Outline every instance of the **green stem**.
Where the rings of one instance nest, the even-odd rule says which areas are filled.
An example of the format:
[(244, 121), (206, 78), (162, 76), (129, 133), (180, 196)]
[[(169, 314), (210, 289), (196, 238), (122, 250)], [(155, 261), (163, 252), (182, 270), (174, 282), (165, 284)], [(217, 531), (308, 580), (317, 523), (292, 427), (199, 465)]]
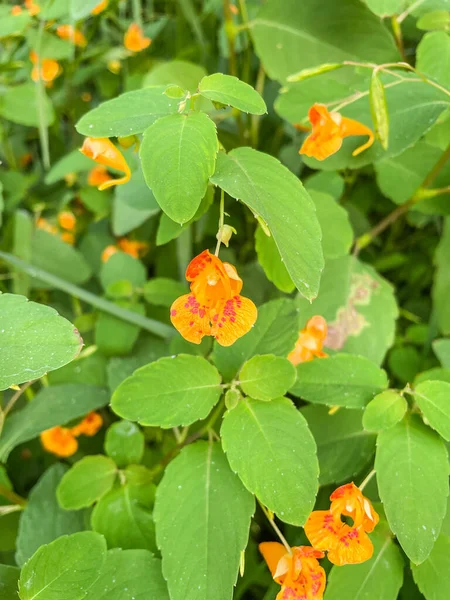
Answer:
[(40, 23), (38, 33), (35, 51), (37, 55), (37, 68), (39, 76), (36, 82), (36, 99), (38, 112), (39, 126), (39, 134), (43, 165), (45, 170), (50, 170), (49, 140), (47, 125), (45, 121), (45, 110), (44, 106), (45, 98), (45, 92), (44, 83), (41, 77), (41, 72), (42, 68), (41, 61), (41, 51), (42, 39), (45, 23), (43, 19)]
[(237, 69), (237, 62), (235, 48), (235, 39), (236, 35), (234, 22), (233, 21), (233, 17), (229, 5), (229, 0), (223, 0), (223, 5), (225, 20), (225, 30), (228, 42), (229, 60), (229, 66), (230, 74), (237, 77), (238, 76)]
[(258, 502), (261, 508), (272, 527), (278, 536), (280, 540), (287, 550), (289, 554), (293, 554), (290, 546), (281, 531), (278, 527), (268, 509), (263, 505), (258, 498)]
[(372, 469), (369, 474), (368, 474), (360, 485), (359, 488), (362, 493), (363, 490), (373, 477), (376, 473), (376, 469)]
[(219, 255), (220, 248), (222, 236), (221, 235), (224, 224), (225, 213), (224, 212), (224, 191), (225, 190), (221, 189), (220, 206), (220, 210), (218, 230), (218, 235), (216, 247), (215, 252), (215, 256)]
[(112, 315), (122, 320), (135, 325), (160, 337), (167, 339), (173, 335), (174, 331), (170, 326), (125, 309), (111, 302), (60, 278), (42, 269), (33, 266), (10, 254), (0, 251), (0, 258), (9, 264), (21, 271), (27, 273), (32, 277), (43, 281), (55, 288), (74, 296), (104, 312)]
[(143, 23), (142, 16), (142, 12), (141, 1), (139, 0), (132, 0), (133, 18), (134, 22), (137, 23), (142, 29)]
[[(261, 115), (251, 115), (251, 137), (252, 145), (256, 150), (259, 142), (259, 127)], [(258, 72), (255, 89), (262, 96), (264, 91), (265, 77), (265, 71), (263, 66), (261, 62)]]
[(3, 485), (0, 484), (0, 496), (2, 496), (12, 503), (13, 504), (18, 505), (24, 507), (27, 503), (27, 501), (23, 498), (11, 490), (10, 490)]

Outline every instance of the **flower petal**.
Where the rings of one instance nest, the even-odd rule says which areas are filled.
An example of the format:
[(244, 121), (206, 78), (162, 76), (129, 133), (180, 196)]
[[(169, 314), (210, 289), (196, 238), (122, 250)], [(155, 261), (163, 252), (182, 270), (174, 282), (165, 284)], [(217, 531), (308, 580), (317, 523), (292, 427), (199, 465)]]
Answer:
[(344, 117), (343, 116), (341, 123), (341, 129), (342, 137), (365, 135), (369, 136), (368, 141), (353, 151), (352, 155), (355, 156), (359, 154), (368, 148), (373, 144), (374, 140), (374, 134), (371, 129), (358, 121)]
[(60, 457), (68, 457), (74, 455), (78, 448), (78, 443), (72, 433), (69, 429), (58, 426), (40, 433), (41, 442), (45, 450)]
[(330, 511), (313, 511), (309, 517), (304, 527), (305, 534), (313, 547), (318, 550), (328, 550), (335, 547), (339, 537), (339, 533), (343, 525), (338, 517), (337, 517)]
[(124, 177), (115, 179), (111, 178), (103, 183), (97, 188), (101, 191), (110, 187), (128, 182), (131, 176), (131, 171), (123, 155), (108, 138), (91, 138), (86, 138), (80, 151), (89, 158), (102, 165), (124, 172)]
[(257, 309), (254, 303), (249, 299), (239, 295), (235, 295), (224, 303), (220, 311), (211, 310), (212, 324), (211, 333), (220, 345), (225, 346), (230, 346), (239, 338), (246, 334), (250, 330), (257, 318)]
[(330, 133), (322, 132), (318, 135), (313, 133), (305, 139), (299, 153), (307, 156), (316, 158), (318, 160), (323, 160), (336, 153), (342, 147), (342, 138), (339, 132)]
[[(287, 551), (283, 544), (276, 542), (264, 542), (259, 544), (259, 549), (270, 570), (273, 578), (277, 572), (280, 561), (284, 558), (287, 553)], [(283, 574), (287, 573), (287, 569)]]
[(368, 536), (364, 531), (363, 526), (353, 527), (343, 524), (339, 537), (338, 542), (335, 546), (328, 551), (328, 560), (339, 567), (348, 564), (358, 564), (366, 561), (372, 557), (373, 553), (373, 545)]
[(171, 321), (174, 326), (185, 339), (193, 343), (199, 344), (205, 335), (211, 335), (211, 327), (209, 321), (209, 307), (200, 305), (194, 294), (186, 294), (175, 300), (171, 307), (170, 314)]

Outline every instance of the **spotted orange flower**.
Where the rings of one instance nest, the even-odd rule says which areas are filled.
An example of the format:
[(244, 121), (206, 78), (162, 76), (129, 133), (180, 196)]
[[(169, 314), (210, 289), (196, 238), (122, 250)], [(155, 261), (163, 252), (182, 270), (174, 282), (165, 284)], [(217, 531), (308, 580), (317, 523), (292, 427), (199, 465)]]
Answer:
[(329, 112), (327, 108), (321, 104), (315, 104), (310, 108), (308, 117), (312, 125), (312, 132), (305, 140), (299, 152), (308, 156), (313, 157), (319, 160), (323, 160), (335, 153), (341, 148), (344, 138), (351, 136), (369, 136), (368, 141), (353, 151), (353, 156), (356, 156), (371, 146), (374, 141), (374, 135), (371, 129), (356, 120), (349, 119), (336, 112)]
[(295, 347), (288, 356), (288, 360), (294, 365), (313, 360), (314, 357), (321, 358), (329, 356), (321, 350), (327, 335), (327, 324), (323, 317), (317, 315), (308, 320), (305, 328), (300, 331)]
[(97, 188), (101, 191), (115, 185), (119, 185), (128, 182), (131, 176), (131, 171), (123, 155), (113, 143), (107, 138), (93, 138), (86, 138), (80, 151), (85, 155), (101, 165), (124, 172), (124, 176), (120, 178), (110, 178), (102, 182)]
[(74, 455), (78, 448), (78, 443), (70, 429), (58, 426), (41, 433), (40, 438), (44, 449), (53, 454), (60, 457), (68, 457)]
[(97, 15), (99, 14), (107, 8), (109, 3), (109, 0), (103, 0), (98, 4), (91, 10), (91, 14), (93, 15)]
[(30, 16), (34, 16), (40, 13), (41, 8), (38, 4), (33, 1), (35, 0), (25, 0), (25, 5), (28, 12)]
[(56, 32), (59, 38), (70, 41), (72, 41), (76, 46), (83, 47), (87, 46), (87, 41), (84, 35), (80, 30), (75, 28), (69, 24), (57, 26)]
[(322, 600), (326, 584), (326, 575), (324, 570), (320, 565), (317, 559), (325, 557), (322, 552), (308, 546), (292, 547), (290, 554), (282, 544), (275, 542), (264, 542), (258, 546), (272, 574), (273, 579), (282, 586), (275, 600)]
[(95, 435), (103, 425), (103, 421), (102, 417), (98, 412), (92, 411), (77, 425), (71, 429), (71, 433), (75, 436), (84, 435), (91, 437)]
[(58, 222), (61, 228), (70, 231), (74, 231), (76, 224), (76, 217), (72, 212), (68, 211), (64, 211), (58, 214)]
[(237, 273), (236, 269), (230, 263), (224, 263), (217, 257), (205, 249), (201, 254), (194, 258), (187, 267), (186, 278), (191, 283), (190, 288), (192, 293), (181, 296), (172, 304), (170, 314), (172, 323), (184, 338), (193, 343), (199, 344), (205, 335), (214, 336), (220, 345), (229, 346), (250, 330), (257, 318), (257, 309), (252, 301), (239, 295), (243, 284)]
[(22, 7), (19, 5), (14, 5), (11, 9), (10, 13), (14, 16), (20, 15), (22, 12)]
[[(373, 551), (373, 545), (367, 533), (372, 532), (380, 519), (369, 500), (364, 496), (359, 488), (352, 482), (336, 489), (330, 497), (331, 503), (330, 509), (326, 511), (313, 511), (305, 524), (304, 530), (313, 547), (328, 552), (328, 559), (334, 564), (339, 566), (362, 563), (371, 558)], [(348, 524), (343, 522), (341, 517), (349, 517), (354, 523)]]
[(137, 23), (132, 23), (128, 28), (124, 36), (124, 45), (127, 50), (134, 52), (139, 52), (149, 47), (152, 41), (149, 37), (144, 36), (142, 29)]
[(40, 70), (39, 72), (38, 63), (39, 61), (38, 56), (35, 51), (32, 50), (30, 53), (30, 59), (34, 66), (32, 70), (31, 76), (33, 81), (37, 82), (40, 78), (47, 84), (51, 84), (56, 77), (62, 72), (62, 68), (56, 60), (52, 59), (47, 59), (45, 58), (40, 60)]

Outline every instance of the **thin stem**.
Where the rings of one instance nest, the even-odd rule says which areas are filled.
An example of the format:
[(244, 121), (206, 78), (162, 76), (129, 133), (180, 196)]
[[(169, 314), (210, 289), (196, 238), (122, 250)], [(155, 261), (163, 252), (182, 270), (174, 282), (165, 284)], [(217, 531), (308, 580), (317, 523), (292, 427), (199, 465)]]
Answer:
[(261, 508), (272, 527), (278, 536), (280, 540), (287, 550), (289, 554), (293, 554), (290, 546), (282, 533), (275, 522), (271, 514), (266, 507), (265, 507), (258, 498), (258, 502)]
[(132, 6), (133, 14), (133, 18), (134, 22), (138, 24), (141, 29), (143, 25), (142, 16), (142, 12), (141, 1), (139, 0), (133, 0)]
[(395, 14), (391, 19), (391, 23), (392, 29), (396, 43), (398, 49), (403, 59), (406, 60), (405, 49), (404, 47), (403, 36), (401, 28), (401, 24)]
[(370, 481), (376, 473), (376, 469), (372, 469), (369, 474), (368, 474), (358, 488), (362, 491)]
[(450, 157), (450, 143), (439, 159), (430, 172), (426, 177), (422, 183), (421, 188), (425, 188), (429, 186), (434, 180), (443, 168)]
[(416, 0), (416, 2), (415, 2), (409, 6), (406, 10), (397, 17), (397, 21), (399, 24), (403, 22), (403, 20), (417, 8), (426, 1), (424, 0)]
[(112, 315), (124, 321), (131, 323), (164, 339), (170, 338), (174, 333), (172, 327), (158, 321), (143, 316), (137, 313), (124, 309), (113, 303), (86, 290), (64, 280), (42, 269), (35, 267), (16, 257), (8, 253), (0, 251), (0, 258), (20, 271), (27, 273), (32, 277), (39, 279), (68, 294), (72, 295), (102, 311)]
[[(26, 389), (35, 383), (36, 380), (32, 380), (24, 384), (11, 398), (8, 403), (3, 412), (3, 418), (5, 419), (8, 414), (12, 409), (17, 401), (25, 391)], [(1, 432), (1, 427), (0, 429), (0, 434)]]
[(41, 76), (42, 72), (41, 53), (42, 37), (45, 24), (45, 20), (40, 21), (35, 51), (37, 56), (37, 64), (38, 78), (36, 82), (36, 100), (38, 112), (39, 126), (39, 134), (43, 165), (45, 170), (49, 170), (50, 166), (49, 141), (48, 130), (46, 122), (44, 102), (45, 102), (45, 92), (44, 83)]
[(225, 30), (228, 42), (229, 60), (229, 66), (230, 74), (234, 76), (238, 76), (237, 69), (237, 62), (235, 48), (235, 38), (236, 36), (235, 27), (231, 10), (230, 11), (229, 0), (223, 0), (223, 5), (225, 21)]
[[(259, 127), (261, 115), (251, 115), (251, 136), (252, 146), (256, 149), (258, 145), (259, 141)], [(258, 71), (255, 89), (262, 96), (264, 91), (265, 79), (265, 71), (261, 62)]]
[(4, 497), (14, 505), (18, 505), (22, 507), (26, 506), (27, 502), (26, 500), (14, 492), (15, 491), (10, 490), (5, 486), (0, 484), (0, 496)]
[(215, 256), (219, 255), (220, 248), (222, 236), (222, 231), (224, 224), (225, 213), (224, 212), (224, 191), (225, 190), (221, 189), (220, 206), (220, 210), (218, 230), (218, 237), (215, 252)]

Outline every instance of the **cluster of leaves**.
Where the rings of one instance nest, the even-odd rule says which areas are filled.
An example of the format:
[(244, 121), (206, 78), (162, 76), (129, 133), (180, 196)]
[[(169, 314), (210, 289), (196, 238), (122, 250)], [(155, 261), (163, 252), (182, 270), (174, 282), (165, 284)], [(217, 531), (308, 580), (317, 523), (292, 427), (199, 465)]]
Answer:
[[(2, 600), (107, 599), (210, 600), (273, 599), (278, 590), (257, 551), (257, 543), (275, 538), (265, 515), (273, 515), (291, 546), (307, 543), (302, 527), (313, 508), (325, 508), (336, 485), (354, 480), (358, 485), (375, 469), (365, 491), (382, 517), (373, 535), (374, 556), (359, 566), (329, 567), (325, 599), (447, 600), (449, 596), (450, 538), (448, 443), (450, 439), (450, 181), (450, 7), (447, 0), (244, 0), (112, 1), (95, 16), (96, 0), (45, 0), (37, 14), (11, 14), (12, 5), (0, 6), (0, 40), (5, 48), (0, 61), (0, 228), (0, 595)], [(193, 256), (223, 240), (224, 221), (236, 232), (219, 256), (237, 266), (246, 294), (259, 308), (253, 329), (228, 348), (206, 337), (199, 346), (187, 342), (171, 327), (169, 309), (175, 299), (188, 291), (184, 273)], [(360, 140), (347, 138), (338, 152), (323, 161), (299, 156), (310, 106), (318, 102), (375, 130), (377, 141), (367, 150), (353, 157)], [(94, 162), (79, 152), (84, 137), (117, 138), (132, 172), (129, 182), (100, 192), (88, 182)], [(91, 411), (101, 412), (105, 426), (97, 436), (81, 438), (76, 455), (61, 461), (44, 450), (38, 436), (50, 428), (74, 424)], [(330, 356), (293, 366), (288, 359), (307, 320), (320, 314), (329, 324), (324, 348)], [(30, 52), (62, 64), (62, 73), (49, 88), (31, 80)], [(123, 47), (123, 35), (132, 21), (142, 24), (152, 46), (137, 54)], [(74, 246), (38, 223), (43, 218), (54, 227), (65, 210), (75, 215)], [(89, 43), (81, 48), (56, 36), (57, 26), (70, 23), (82, 30)], [(119, 249), (123, 237), (145, 243), (148, 252), (139, 258)], [(119, 248), (105, 263), (101, 254), (111, 245)]]

